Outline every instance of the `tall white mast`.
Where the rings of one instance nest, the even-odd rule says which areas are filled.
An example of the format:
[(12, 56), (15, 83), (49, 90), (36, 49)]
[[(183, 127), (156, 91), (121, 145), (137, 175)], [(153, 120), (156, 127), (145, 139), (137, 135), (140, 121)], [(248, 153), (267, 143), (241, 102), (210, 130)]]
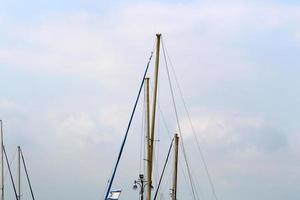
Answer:
[(156, 34), (157, 41), (156, 42), (156, 57), (155, 62), (154, 81), (154, 89), (153, 100), (152, 113), (151, 130), (150, 128), (151, 134), (149, 139), (150, 141), (149, 149), (150, 151), (150, 158), (148, 162), (150, 166), (149, 170), (151, 170), (148, 172), (149, 176), (147, 178), (147, 185), (146, 189), (147, 193), (146, 196), (146, 200), (151, 200), (151, 196), (152, 180), (153, 163), (154, 141), (155, 120), (156, 112), (157, 90), (158, 92), (158, 80), (159, 62), (160, 46), (161, 34)]

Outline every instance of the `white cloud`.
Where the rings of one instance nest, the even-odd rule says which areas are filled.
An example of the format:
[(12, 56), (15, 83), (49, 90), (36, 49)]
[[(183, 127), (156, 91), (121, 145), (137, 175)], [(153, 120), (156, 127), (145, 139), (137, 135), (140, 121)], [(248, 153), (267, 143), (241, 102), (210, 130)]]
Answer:
[[(0, 48), (1, 63), (10, 66), (42, 71), (53, 74), (59, 74), (72, 75), (97, 79), (108, 85), (115, 85), (115, 81), (124, 79), (128, 82), (129, 71), (134, 71), (146, 62), (155, 32), (162, 32), (170, 43), (169, 47), (179, 66), (199, 66), (196, 71), (205, 86), (209, 82), (221, 81), (224, 77), (243, 73), (251, 67), (242, 52), (238, 52), (233, 48), (227, 48), (224, 53), (224, 45), (237, 37), (245, 30), (255, 31), (256, 29), (280, 28), (299, 23), (298, 7), (265, 4), (223, 3), (198, 3), (182, 4), (140, 3), (140, 4), (121, 7), (104, 16), (95, 14), (85, 13), (52, 14), (37, 24), (8, 26), (7, 34), (24, 44), (8, 48), (4, 47)], [(205, 71), (206, 76), (201, 75), (200, 71)], [(225, 65), (222, 63), (231, 63)]]
[(4, 99), (0, 100), (0, 110), (11, 110), (17, 108), (17, 106), (15, 102), (7, 100), (2, 100)]
[(85, 114), (80, 114), (77, 116), (70, 116), (63, 121), (62, 121), (60, 126), (58, 127), (56, 132), (58, 135), (58, 139), (62, 139), (63, 141), (61, 142), (66, 143), (71, 142), (75, 144), (76, 145), (83, 146), (81, 145), (85, 144), (86, 138), (95, 133), (96, 129), (96, 125), (94, 123), (90, 118), (90, 117)]
[[(227, 179), (234, 174), (238, 176), (252, 176), (273, 178), (274, 176), (284, 178), (284, 171), (291, 168), (289, 164), (283, 164), (274, 169), (275, 162), (290, 162), (291, 160), (286, 158), (283, 154), (290, 154), (291, 150), (289, 146), (290, 142), (291, 134), (284, 132), (280, 127), (269, 122), (270, 121), (261, 115), (255, 115), (243, 114), (236, 111), (220, 110), (216, 111), (204, 109), (194, 109), (191, 117), (199, 143), (206, 158), (215, 179), (220, 185), (228, 187), (237, 183), (234, 181), (229, 183)], [(183, 138), (187, 146), (190, 157), (198, 151), (192, 131), (189, 122), (188, 118), (182, 118), (182, 126)], [(194, 170), (203, 164), (201, 162), (192, 163)], [(203, 176), (201, 170), (197, 170), (198, 176)]]
[[(201, 111), (195, 112), (191, 119), (199, 141), (202, 144), (217, 151), (226, 149), (227, 153), (231, 152), (258, 153), (276, 153), (282, 149), (286, 148), (287, 146), (288, 135), (281, 130), (280, 126), (271, 125), (266, 119), (259, 115), (255, 115), (253, 116), (231, 111), (222, 111), (214, 112), (201, 110)], [(194, 136), (188, 118), (182, 118), (182, 124), (185, 139), (194, 139)]]

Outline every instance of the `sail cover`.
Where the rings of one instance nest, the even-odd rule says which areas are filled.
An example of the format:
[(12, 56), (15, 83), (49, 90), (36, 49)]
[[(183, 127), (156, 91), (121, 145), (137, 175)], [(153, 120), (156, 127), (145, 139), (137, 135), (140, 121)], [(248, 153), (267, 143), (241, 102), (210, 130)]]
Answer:
[(108, 197), (107, 200), (118, 200), (121, 193), (121, 190), (114, 190), (110, 192)]

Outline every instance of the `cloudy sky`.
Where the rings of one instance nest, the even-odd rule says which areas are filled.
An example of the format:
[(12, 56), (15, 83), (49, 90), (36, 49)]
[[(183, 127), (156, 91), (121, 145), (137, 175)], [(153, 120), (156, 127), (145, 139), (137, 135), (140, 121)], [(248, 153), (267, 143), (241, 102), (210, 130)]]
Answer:
[[(234, 0), (222, 1), (165, 0), (157, 1), (46, 0), (42, 1), (0, 0), (0, 117), (4, 122), (5, 140), (10, 159), (15, 167), (14, 153), (17, 145), (21, 145), (27, 161), (37, 199), (50, 200), (57, 199), (101, 199), (119, 148), (143, 71), (154, 43), (155, 33), (161, 32), (184, 94), (219, 200), (283, 200), (298, 200), (300, 188), (300, 123), (300, 90), (300, 60), (300, 2), (295, 0), (253, 1)], [(131, 189), (133, 181), (139, 174), (139, 156), (142, 115), (137, 114), (114, 187), (124, 189), (122, 199), (138, 199), (138, 192)], [(178, 101), (180, 119), (183, 129), (183, 138), (185, 142), (192, 171), (198, 181), (197, 186), (200, 199), (213, 199), (210, 186), (197, 150), (182, 104)], [(166, 74), (162, 63), (159, 98), (161, 110), (167, 120), (165, 125), (158, 123), (161, 164), (170, 140), (165, 132), (172, 134), (176, 131), (169, 93), (166, 86)], [(179, 199), (192, 199), (181, 174), (179, 175)], [(6, 194), (12, 198), (13, 190), (6, 174)], [(24, 177), (22, 190), (24, 198), (30, 198)], [(164, 198), (168, 199), (169, 184), (166, 180)], [(142, 113), (142, 103), (137, 110)]]

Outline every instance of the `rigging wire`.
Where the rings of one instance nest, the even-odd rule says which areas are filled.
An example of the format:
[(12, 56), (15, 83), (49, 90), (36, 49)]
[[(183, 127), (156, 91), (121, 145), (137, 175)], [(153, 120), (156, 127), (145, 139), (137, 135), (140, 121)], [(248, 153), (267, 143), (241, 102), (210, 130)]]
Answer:
[(158, 181), (159, 172), (158, 174), (159, 167), (158, 167), (159, 165), (159, 161), (158, 163), (159, 155), (158, 157), (159, 153), (159, 139), (155, 140), (157, 141), (153, 141), (155, 142), (154, 155), (154, 171), (153, 169), (154, 173), (153, 175), (154, 177), (154, 183), (155, 185)]
[[(12, 166), (13, 163), (15, 160), (16, 159), (16, 156), (18, 151), (17, 151), (17, 149), (15, 151), (11, 160), (10, 160), (9, 165)], [(6, 178), (9, 175), (9, 172), (7, 171), (8, 169), (5, 171), (4, 178)], [(8, 173), (7, 173), (8, 172)]]
[(194, 179), (195, 185), (197, 186), (198, 190), (196, 190), (198, 196), (202, 198), (203, 200), (204, 198), (204, 194), (202, 190), (201, 189), (200, 184), (198, 179)]
[(174, 138), (171, 142), (168, 152), (164, 165), (159, 181), (156, 192), (154, 198), (154, 200), (156, 200), (157, 195), (160, 187), (161, 183), (165, 170), (167, 164), (169, 159), (170, 154), (173, 144)]
[(5, 157), (9, 172), (13, 187), (14, 192), (16, 199), (17, 200), (18, 200), (18, 197), (14, 181), (11, 170), (7, 155), (6, 151), (4, 146), (3, 145), (3, 150)]
[(143, 78), (140, 85), (137, 97), (135, 101), (133, 109), (129, 120), (127, 128), (125, 133), (124, 138), (122, 142), (121, 148), (119, 152), (117, 160), (113, 171), (112, 176), (109, 182), (109, 183), (105, 196), (104, 200), (106, 200), (107, 199), (111, 189), (114, 179), (119, 163), (122, 155), (123, 151), (131, 125), (135, 112), (139, 99), (144, 83), (145, 78), (151, 61), (152, 59), (153, 51), (152, 51), (148, 61), (146, 67), (143, 77)]
[[(157, 107), (162, 120), (164, 126), (168, 134), (170, 140), (172, 140), (172, 138), (170, 134), (170, 130), (165, 119), (164, 115), (160, 106), (159, 100), (157, 103)], [(153, 91), (153, 87), (150, 83), (150, 87), (152, 93)]]
[[(168, 173), (166, 177), (166, 181), (162, 184), (164, 185), (161, 185), (161, 191), (169, 191), (170, 189), (169, 190), (171, 184), (172, 178), (173, 173), (172, 170), (168, 170), (167, 169)], [(170, 165), (168, 161), (167, 166), (168, 167), (170, 168)], [(162, 194), (164, 193), (159, 193)], [(168, 195), (170, 194), (169, 192)]]
[(180, 123), (175, 100), (174, 93), (170, 77), (169, 68), (168, 70), (168, 65), (166, 57), (164, 44), (162, 39), (162, 46), (164, 58), (165, 63), (167, 72), (169, 85), (172, 98), (173, 105), (176, 118), (179, 134), (181, 138), (181, 144), (182, 148), (181, 148), (183, 153), (185, 162), (187, 169), (188, 175), (189, 177), (192, 190), (193, 198), (195, 199), (200, 199), (198, 198), (200, 197), (196, 198), (196, 195), (193, 180), (191, 174), (190, 166), (189, 166), (188, 162), (185, 148), (182, 135)]
[[(162, 109), (161, 108), (159, 101), (157, 105), (158, 106), (158, 110), (162, 120), (162, 122), (165, 128), (167, 133), (170, 140), (172, 140), (172, 135), (171, 137), (169, 126), (168, 128), (167, 122), (165, 118), (165, 116)], [(184, 170), (183, 166), (182, 161), (183, 160), (179, 159), (180, 168), (183, 176), (184, 178), (184, 180), (190, 191), (192, 194), (192, 190), (188, 182), (188, 179), (185, 171)], [(151, 84), (150, 85), (151, 92), (153, 92), (153, 88)]]
[(183, 164), (182, 163), (180, 159), (179, 160), (179, 165), (184, 178), (184, 180), (186, 184), (187, 185), (190, 192), (192, 193), (192, 190), (189, 183), (188, 178), (184, 170)]
[[(154, 179), (155, 183), (157, 183), (159, 179), (159, 160), (160, 144), (159, 146), (160, 138), (160, 117), (159, 113), (156, 112), (156, 119), (157, 117), (156, 125), (157, 127), (156, 136), (157, 134), (156, 138), (158, 138), (153, 142), (155, 142), (154, 155)], [(158, 87), (157, 96), (157, 105), (159, 105), (160, 101), (160, 90)], [(160, 80), (157, 82), (160, 83)], [(157, 78), (160, 79), (160, 77)]]
[[(166, 130), (168, 136), (170, 140), (172, 140), (171, 133), (170, 135), (170, 130), (167, 124), (167, 122), (165, 118), (164, 114), (160, 106), (160, 104), (158, 101), (158, 105), (157, 103), (159, 113), (162, 120), (162, 122)], [(189, 184), (188, 185), (188, 180), (186, 179), (188, 179), (183, 167), (182, 161), (183, 160), (179, 159), (180, 168), (185, 182), (188, 187), (188, 188), (192, 194), (192, 191)], [(151, 84), (150, 87), (152, 93), (153, 91), (152, 85)]]
[(35, 200), (35, 199), (31, 183), (28, 173), (25, 161), (22, 150), (21, 151), (21, 157), (23, 164), (26, 175), (27, 181), (30, 189), (31, 195), (33, 200)]
[(215, 199), (216, 200), (218, 200), (217, 194), (216, 193), (214, 184), (211, 176), (209, 172), (207, 163), (203, 153), (203, 151), (200, 145), (200, 143), (198, 139), (197, 134), (191, 119), (190, 113), (183, 95), (182, 89), (181, 88), (173, 65), (167, 50), (166, 51), (166, 55), (169, 61), (175, 81), (176, 84), (180, 95), (181, 100), (182, 100), (185, 112), (188, 118), (189, 123), (196, 143), (196, 145), (200, 154), (200, 156), (204, 166), (205, 172), (208, 178), (209, 182), (211, 186), (212, 192)]

